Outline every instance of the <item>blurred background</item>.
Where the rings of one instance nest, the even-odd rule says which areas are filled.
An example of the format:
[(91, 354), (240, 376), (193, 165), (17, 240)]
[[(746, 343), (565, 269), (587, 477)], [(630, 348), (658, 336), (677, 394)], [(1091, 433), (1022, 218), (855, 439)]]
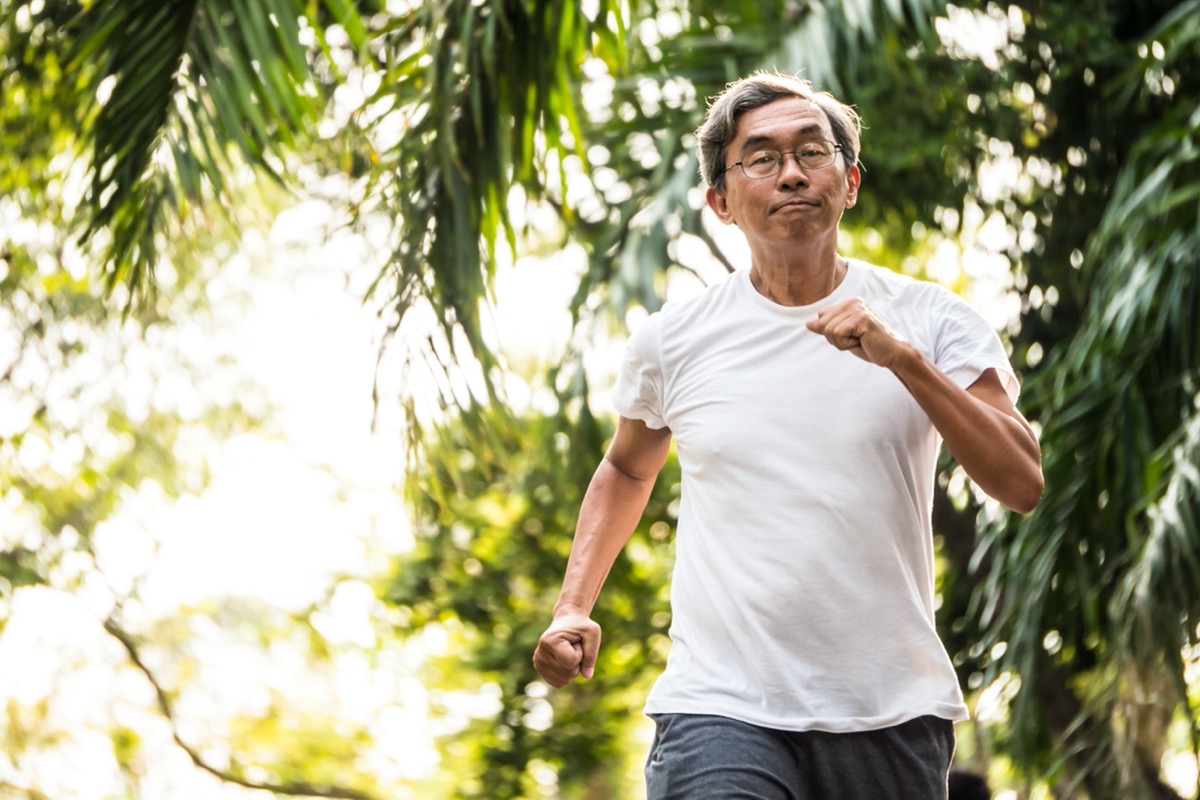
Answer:
[(667, 299), (687, 296), (745, 263), (746, 253), (705, 211), (692, 138), (709, 96), (756, 68), (797, 72), (856, 106), (865, 120), (861, 201), (843, 220), (843, 253), (946, 284), (996, 325), (1024, 379), (1021, 406), (1042, 435), (1047, 495), (1032, 515), (1012, 516), (981, 496), (949, 457), (941, 462), (935, 514), (940, 625), (974, 716), (958, 729), (957, 766), (985, 777), (995, 798), (1196, 799), (1200, 722), (1200, 286), (1200, 4), (1197, 0), (712, 2), (700, 0), (0, 0), (0, 797), (63, 800), (309, 797), (638, 799), (649, 730), (639, 708), (664, 659), (678, 470), (672, 458), (596, 609), (606, 637), (595, 679), (551, 693), (529, 662), (558, 590), (579, 500), (614, 425), (607, 394), (627, 333)]

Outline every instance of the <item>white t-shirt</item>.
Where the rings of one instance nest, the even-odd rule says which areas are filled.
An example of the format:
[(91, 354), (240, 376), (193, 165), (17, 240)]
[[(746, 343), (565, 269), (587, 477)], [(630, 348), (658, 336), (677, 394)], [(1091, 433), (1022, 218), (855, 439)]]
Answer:
[(618, 413), (673, 432), (682, 471), (682, 491), (671, 592), (672, 646), (666, 667), (648, 697), (646, 713), (712, 713), (778, 729), (844, 732), (882, 728), (925, 714), (959, 721), (967, 716), (955, 673), (935, 630), (931, 510), (939, 437), (927, 417), (893, 373), (838, 350), (804, 324), (827, 304), (857, 296), (958, 385), (968, 387), (988, 368), (995, 368), (1015, 401), (1018, 384), (997, 335), (975, 311), (947, 289), (852, 260), (847, 275), (832, 295), (809, 307), (783, 307), (758, 294), (744, 269), (686, 302), (668, 304), (646, 320), (629, 341), (613, 397)]

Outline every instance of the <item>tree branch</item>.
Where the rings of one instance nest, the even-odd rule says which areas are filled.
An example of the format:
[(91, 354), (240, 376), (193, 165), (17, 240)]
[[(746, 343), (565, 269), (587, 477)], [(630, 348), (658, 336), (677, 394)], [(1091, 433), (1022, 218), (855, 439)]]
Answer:
[(696, 223), (693, 227), (692, 232), (705, 243), (714, 257), (720, 262), (727, 272), (732, 273), (736, 271), (736, 267), (731, 263), (714, 239), (704, 226), (700, 218), (699, 220), (700, 212), (696, 212)]
[(141, 657), (137, 644), (129, 633), (123, 630), (111, 616), (104, 621), (104, 629), (121, 644), (133, 665), (143, 674), (154, 690), (160, 711), (169, 724), (174, 742), (188, 755), (194, 766), (223, 781), (251, 789), (267, 791), (286, 796), (331, 798), (335, 800), (377, 800), (371, 795), (350, 789), (328, 786), (320, 786), (303, 782), (274, 783), (252, 781), (226, 770), (220, 769), (208, 763), (195, 749), (182, 739), (177, 729), (171, 701), (151, 670)]

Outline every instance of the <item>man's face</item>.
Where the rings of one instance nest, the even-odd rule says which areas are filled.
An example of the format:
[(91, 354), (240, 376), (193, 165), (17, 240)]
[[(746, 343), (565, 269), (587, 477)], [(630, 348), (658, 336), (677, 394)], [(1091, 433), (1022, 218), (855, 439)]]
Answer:
[[(855, 204), (860, 178), (857, 167), (848, 168), (840, 151), (833, 165), (818, 169), (806, 169), (788, 154), (778, 174), (768, 178), (750, 179), (736, 166), (727, 170), (724, 190), (709, 188), (707, 196), (709, 205), (723, 222), (736, 224), (742, 230), (751, 246), (793, 243), (835, 236), (843, 210)], [(736, 133), (728, 149), (726, 163), (733, 164), (760, 150), (773, 150), (787, 154), (814, 140), (836, 141), (825, 111), (801, 98), (783, 98), (744, 113), (739, 119)]]

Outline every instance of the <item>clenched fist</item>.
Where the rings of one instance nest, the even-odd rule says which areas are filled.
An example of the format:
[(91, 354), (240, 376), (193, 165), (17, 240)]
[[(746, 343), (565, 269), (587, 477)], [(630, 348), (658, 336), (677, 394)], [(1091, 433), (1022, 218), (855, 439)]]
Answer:
[(911, 346), (886, 324), (862, 299), (856, 297), (832, 304), (820, 310), (817, 317), (806, 321), (807, 328), (822, 335), (838, 349), (852, 353), (870, 363), (887, 368), (892, 367), (903, 354)]
[(548, 684), (555, 688), (561, 688), (578, 675), (591, 679), (594, 672), (601, 636), (600, 626), (584, 614), (571, 612), (559, 615), (541, 636), (533, 657), (534, 668)]

